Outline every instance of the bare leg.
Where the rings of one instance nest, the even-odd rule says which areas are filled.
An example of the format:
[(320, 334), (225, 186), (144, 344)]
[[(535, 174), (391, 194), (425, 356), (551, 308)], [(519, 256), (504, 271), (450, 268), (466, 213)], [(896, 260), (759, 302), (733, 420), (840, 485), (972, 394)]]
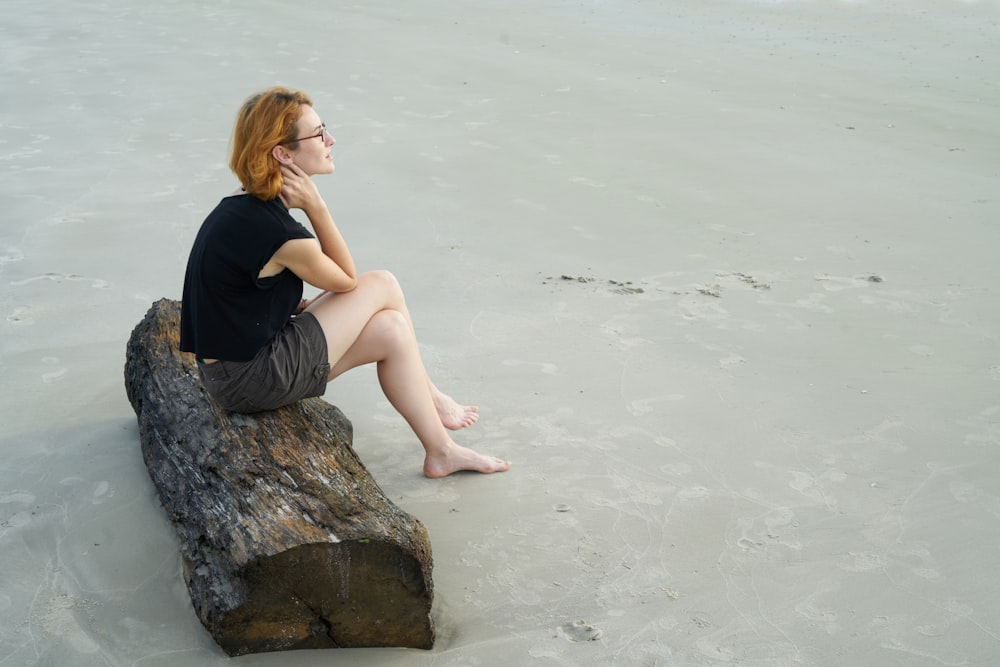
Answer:
[[(383, 308), (395, 310), (402, 314), (415, 339), (416, 333), (401, 289), (391, 273), (384, 271), (375, 271), (360, 276), (365, 282), (365, 288), (374, 288), (374, 302), (364, 299), (366, 308), (361, 311), (362, 316), (372, 307), (371, 303), (381, 303)], [(457, 430), (470, 426), (478, 421), (478, 407), (460, 404), (435, 386), (428, 376), (427, 380), (435, 407), (439, 414), (443, 425), (450, 430)], [(331, 351), (331, 367), (336, 362), (336, 355)], [(316, 299), (317, 303), (328, 296), (336, 296), (327, 293)], [(314, 308), (308, 309), (315, 314)], [(357, 293), (357, 289), (348, 294)], [(344, 293), (340, 298), (348, 296)], [(331, 374), (331, 380), (336, 376)]]
[(508, 462), (480, 454), (455, 443), (445, 429), (466, 427), (477, 420), (475, 407), (460, 405), (435, 387), (428, 377), (421, 360), (413, 327), (402, 293), (394, 277), (386, 272), (378, 271), (360, 275), (358, 286), (350, 292), (325, 296), (307, 309), (317, 317), (327, 337), (331, 367), (330, 380), (358, 365), (376, 362), (381, 386), (388, 400), (409, 424), (425, 449), (424, 473), (430, 477), (442, 477), (460, 470), (473, 470), (486, 473), (503, 471), (509, 468)]
[[(478, 419), (478, 407), (462, 405), (436, 387), (428, 376), (427, 380), (435, 407), (439, 414), (443, 425), (450, 430), (458, 430), (474, 424)], [(393, 277), (391, 291), (398, 291), (398, 302), (391, 307), (403, 315), (415, 339), (416, 332), (401, 289)]]

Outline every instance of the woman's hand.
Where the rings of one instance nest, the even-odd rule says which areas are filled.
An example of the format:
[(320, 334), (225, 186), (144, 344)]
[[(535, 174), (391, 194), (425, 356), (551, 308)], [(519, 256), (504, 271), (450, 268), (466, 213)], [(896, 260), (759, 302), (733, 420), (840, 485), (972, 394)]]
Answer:
[[(288, 162), (280, 165), (283, 181), (280, 195), (287, 209), (298, 208), (303, 209), (313, 228), (316, 239), (289, 239), (272, 255), (272, 261), (292, 272), (304, 281), (320, 289), (337, 292), (347, 292), (357, 287), (357, 276), (355, 264), (344, 240), (334, 221), (326, 204), (309, 175), (294, 163)], [(304, 304), (307, 309), (310, 304)]]
[(325, 207), (325, 203), (312, 179), (299, 167), (293, 163), (289, 164), (282, 164), (280, 168), (282, 173), (283, 181), (280, 196), (288, 209), (299, 208), (308, 213), (319, 206)]
[(319, 299), (330, 292), (325, 290), (311, 299), (302, 299), (299, 305), (294, 312), (295, 315), (298, 315), (304, 312), (314, 303)]

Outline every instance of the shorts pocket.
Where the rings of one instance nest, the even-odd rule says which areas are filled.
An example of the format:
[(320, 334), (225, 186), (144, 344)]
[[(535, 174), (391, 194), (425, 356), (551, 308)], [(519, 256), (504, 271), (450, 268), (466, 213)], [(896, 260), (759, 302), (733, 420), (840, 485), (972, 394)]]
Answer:
[(288, 402), (284, 400), (286, 392), (284, 388), (280, 383), (275, 381), (274, 374), (267, 365), (262, 365), (248, 374), (242, 390), (243, 399), (253, 412), (259, 411), (272, 410), (282, 406)]

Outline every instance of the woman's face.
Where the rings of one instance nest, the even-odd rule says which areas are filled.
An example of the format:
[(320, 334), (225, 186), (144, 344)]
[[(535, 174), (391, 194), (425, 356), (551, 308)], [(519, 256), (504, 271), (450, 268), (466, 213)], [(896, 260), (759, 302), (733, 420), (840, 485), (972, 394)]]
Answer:
[(330, 150), (335, 143), (334, 137), (325, 130), (325, 125), (311, 106), (304, 105), (299, 118), (296, 124), (298, 140), (289, 144), (288, 148), (294, 162), (308, 175), (332, 173), (335, 168)]

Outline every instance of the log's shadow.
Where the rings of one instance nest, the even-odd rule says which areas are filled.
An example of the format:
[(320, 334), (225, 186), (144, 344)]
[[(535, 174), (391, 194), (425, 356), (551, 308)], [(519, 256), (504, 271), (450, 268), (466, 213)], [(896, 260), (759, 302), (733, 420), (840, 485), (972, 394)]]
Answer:
[(128, 341), (125, 371), (126, 391), (137, 417), (143, 458), (163, 506), (178, 535), (187, 586), (197, 615), (219, 645), (230, 655), (289, 649), (388, 646), (431, 648), (435, 637), (430, 611), (433, 597), (432, 554), (426, 526), (390, 502), (352, 449), (352, 425), (339, 409), (317, 397), (281, 409), (247, 416), (219, 409), (202, 387), (193, 356), (178, 350), (180, 303), (164, 299), (153, 304)]

